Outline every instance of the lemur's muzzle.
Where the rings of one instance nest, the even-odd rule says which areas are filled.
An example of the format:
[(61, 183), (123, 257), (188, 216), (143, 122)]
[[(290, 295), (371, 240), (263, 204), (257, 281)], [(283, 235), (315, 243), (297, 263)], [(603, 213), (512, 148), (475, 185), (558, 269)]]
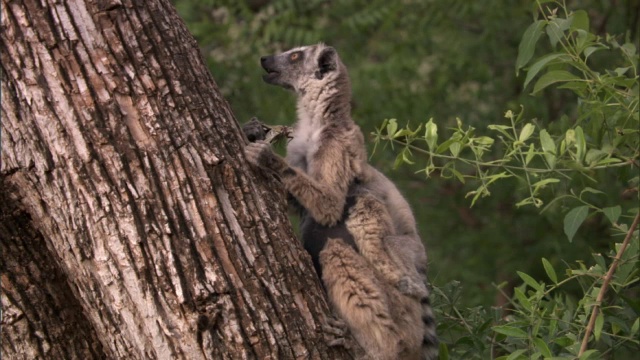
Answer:
[(261, 65), (265, 70), (268, 74), (263, 75), (263, 80), (268, 83), (273, 83), (275, 79), (280, 75), (279, 71), (277, 71), (275, 64), (275, 56), (264, 56), (260, 58)]

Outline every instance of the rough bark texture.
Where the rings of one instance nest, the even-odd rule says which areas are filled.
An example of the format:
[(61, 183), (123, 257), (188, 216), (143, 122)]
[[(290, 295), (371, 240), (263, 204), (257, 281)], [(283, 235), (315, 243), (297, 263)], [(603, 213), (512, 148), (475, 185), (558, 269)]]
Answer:
[[(57, 264), (50, 260), (53, 255), (47, 250), (43, 236), (35, 230), (27, 213), (20, 210), (13, 200), (9, 198), (7, 191), (1, 191), (0, 196), (0, 242), (2, 249), (2, 262), (0, 262), (2, 299), (2, 355), (23, 359), (53, 358), (58, 359), (104, 359), (105, 355), (95, 332), (83, 314), (82, 308), (69, 287), (66, 276)], [(0, 180), (1, 189), (6, 190), (6, 185)]]
[[(342, 349), (326, 347), (319, 324), (328, 310), (321, 286), (313, 272), (309, 258), (293, 236), (285, 212), (284, 195), (273, 180), (254, 173), (243, 160), (243, 139), (233, 116), (200, 57), (197, 45), (168, 1), (2, 0), (1, 58), (2, 62), (2, 144), (1, 191), (6, 192), (2, 204), (3, 289), (2, 348), (4, 358), (68, 358), (58, 352), (68, 348), (70, 358), (156, 359), (211, 359), (244, 358), (270, 359), (350, 357)], [(14, 346), (21, 336), (29, 340), (21, 347)]]

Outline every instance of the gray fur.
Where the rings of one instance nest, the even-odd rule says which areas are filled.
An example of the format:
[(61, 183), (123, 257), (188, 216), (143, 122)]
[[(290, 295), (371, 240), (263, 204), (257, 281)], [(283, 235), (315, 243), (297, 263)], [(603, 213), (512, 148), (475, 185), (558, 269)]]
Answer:
[[(428, 299), (426, 271), (427, 259), (424, 247), (417, 232), (414, 216), (407, 202), (390, 180), (367, 163), (363, 134), (351, 118), (350, 111), (351, 90), (347, 71), (334, 48), (320, 44), (293, 49), (278, 55), (260, 58), (267, 73), (264, 77), (265, 82), (294, 90), (298, 96), (297, 119), (285, 160), (274, 154), (267, 143), (258, 141), (247, 146), (245, 152), (248, 162), (272, 170), (278, 174), (287, 190), (315, 222), (327, 227), (344, 226), (352, 234), (357, 250), (348, 245), (341, 239), (330, 238), (319, 255), (322, 268), (322, 278), (333, 306), (371, 359), (434, 359), (437, 355), (437, 341), (433, 316)], [(344, 213), (347, 197), (355, 197), (355, 203)]]

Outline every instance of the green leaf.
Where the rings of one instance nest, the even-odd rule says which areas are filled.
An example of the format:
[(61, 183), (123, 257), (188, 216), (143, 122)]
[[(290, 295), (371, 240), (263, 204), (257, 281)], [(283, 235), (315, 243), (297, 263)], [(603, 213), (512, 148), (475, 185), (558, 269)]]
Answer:
[(510, 354), (505, 360), (516, 360), (521, 356), (528, 350), (525, 349), (519, 349)]
[(617, 334), (616, 335), (620, 333), (621, 329), (620, 325), (616, 322), (613, 322), (611, 325), (611, 329), (613, 334)]
[(452, 137), (448, 139), (439, 145), (436, 150), (436, 153), (441, 154), (448, 150), (451, 146), (454, 143), (459, 142), (459, 140), (463, 137), (457, 132), (452, 135)]
[(410, 159), (411, 155), (409, 148), (405, 148), (402, 153), (402, 158), (405, 164), (406, 163), (412, 165), (416, 163), (414, 162)]
[(531, 161), (535, 155), (535, 146), (534, 144), (530, 144), (525, 161), (525, 165), (528, 165)]
[(542, 150), (551, 154), (556, 154), (556, 144), (553, 140), (545, 128), (540, 131), (540, 145), (542, 146)]
[(536, 290), (542, 290), (543, 288), (534, 278), (523, 272), (517, 271), (517, 273), (522, 279), (525, 283), (531, 287)]
[(404, 155), (405, 154), (401, 153), (397, 155), (395, 160), (394, 163), (393, 168), (395, 169), (399, 168), (399, 166), (403, 164), (403, 161)]
[(526, 332), (518, 328), (510, 326), (504, 325), (500, 326), (496, 326), (492, 327), (492, 330), (498, 333), (517, 338), (527, 338), (528, 336)]
[(640, 316), (638, 319), (637, 317), (633, 324), (630, 331), (630, 335), (635, 335), (638, 331), (640, 327)]
[(636, 50), (637, 50), (634, 44), (632, 43), (625, 43), (622, 47), (621, 45), (621, 49), (628, 57), (632, 57), (636, 54)]
[(576, 138), (577, 160), (579, 164), (583, 164), (584, 159), (586, 152), (586, 141), (583, 130), (579, 125), (575, 129)]
[(535, 94), (552, 84), (560, 82), (563, 82), (579, 80), (581, 79), (579, 77), (565, 70), (553, 70), (543, 75), (536, 83), (533, 90), (532, 94)]
[(612, 224), (616, 224), (621, 214), (621, 206), (617, 206), (604, 208), (602, 210), (605, 215)]
[(405, 128), (398, 131), (394, 134), (393, 138), (397, 138), (405, 136), (409, 136), (413, 135), (413, 132), (409, 129)]
[(512, 134), (506, 131), (512, 129), (511, 126), (497, 125), (488, 125), (488, 129), (497, 131), (504, 135), (507, 139), (514, 140)]
[(531, 303), (524, 293), (518, 288), (514, 288), (514, 295), (520, 303), (523, 308), (528, 311), (531, 312), (532, 308), (532, 304)]
[(543, 30), (547, 22), (543, 20), (537, 20), (528, 27), (523, 35), (522, 39), (519, 45), (518, 54), (516, 61), (516, 75), (518, 74), (519, 70), (525, 66), (529, 62), (533, 55), (535, 50), (536, 44), (543, 32)]
[(534, 188), (533, 193), (536, 194), (540, 188), (544, 188), (545, 186), (549, 184), (556, 183), (560, 182), (560, 180), (555, 178), (548, 178), (539, 181), (532, 185)]
[(543, 266), (548, 277), (556, 284), (558, 282), (556, 273), (553, 267), (549, 261), (545, 258), (542, 258), (542, 260)]
[(548, 346), (544, 340), (540, 338), (534, 338), (533, 341), (537, 349), (541, 352), (543, 356), (547, 358), (552, 356), (552, 354)]
[(566, 145), (567, 147), (571, 147), (576, 141), (576, 134), (574, 129), (568, 129), (566, 132), (565, 137)]
[(589, 165), (594, 165), (604, 158), (609, 155), (607, 152), (597, 149), (589, 149), (585, 157), (585, 162)]
[(632, 283), (637, 280), (637, 276), (629, 276), (637, 271), (637, 261), (639, 253), (639, 243), (636, 241), (632, 241), (628, 246), (624, 252), (621, 252), (621, 248), (622, 244), (618, 243), (615, 245), (618, 256), (621, 260), (618, 267), (616, 274), (616, 278), (618, 282), (625, 286)]
[(615, 72), (617, 76), (623, 76), (628, 70), (632, 68), (633, 67), (628, 67), (620, 68), (621, 67), (617, 68), (613, 71)]
[(576, 10), (572, 15), (573, 20), (571, 25), (571, 29), (579, 30), (583, 30), (587, 32), (589, 31), (589, 18), (587, 12), (583, 10)]
[(602, 312), (600, 311), (597, 316), (595, 322), (594, 332), (595, 340), (599, 341), (604, 323), (604, 317)]
[(443, 342), (440, 342), (439, 347), (439, 360), (449, 360), (449, 353), (447, 345)]
[(535, 205), (535, 199), (531, 197), (527, 197), (529, 198), (526, 198), (517, 203), (516, 202), (516, 207), (518, 208), (526, 205), (533, 204)]
[[(455, 169), (455, 166), (453, 162), (449, 162), (442, 168), (441, 175), (442, 177), (448, 179), (453, 177), (451, 176), (455, 176), (462, 184), (466, 183), (464, 177), (460, 172)], [(449, 175), (448, 172), (452, 172)]]
[(557, 88), (560, 89), (566, 89), (571, 90), (578, 95), (583, 96), (582, 94), (588, 89), (588, 87), (587, 83), (581, 80), (579, 81), (570, 81), (558, 86)]
[(578, 34), (575, 36), (576, 42), (576, 49), (578, 53), (582, 52), (584, 48), (594, 45), (594, 40), (597, 39), (595, 35), (587, 31), (580, 29), (575, 29), (574, 32)]
[(552, 341), (555, 343), (564, 348), (566, 348), (576, 343), (576, 340), (566, 336), (561, 336), (563, 337), (556, 338)]
[(589, 187), (585, 187), (580, 193), (580, 197), (581, 199), (584, 193), (589, 193), (599, 195), (604, 195), (605, 193), (599, 190)]
[(479, 145), (486, 146), (490, 146), (494, 143), (494, 139), (490, 137), (484, 136), (479, 137), (473, 138), (473, 141)]
[(454, 157), (457, 157), (460, 151), (461, 147), (461, 143), (457, 141), (455, 142), (454, 142), (450, 145), (449, 149), (451, 153)]
[(528, 69), (526, 79), (525, 77), (524, 85), (525, 89), (529, 83), (540, 71), (542, 69), (548, 64), (553, 61), (558, 59), (563, 60), (571, 60), (566, 54), (560, 53), (554, 53), (556, 54), (551, 54), (544, 56), (537, 61)]
[(523, 142), (527, 140), (533, 133), (535, 129), (535, 125), (529, 123), (525, 125), (521, 131), (519, 137), (519, 141)]
[[(593, 349), (592, 350), (588, 350), (583, 353), (579, 358), (581, 360), (586, 360), (590, 358), (591, 358), (592, 355), (598, 355), (600, 351)], [(594, 359), (598, 359), (600, 357), (593, 357)]]
[(456, 169), (452, 168), (450, 169), (452, 172), (456, 177), (462, 184), (465, 184), (464, 176), (458, 171)]
[(580, 206), (575, 208), (568, 212), (564, 219), (564, 231), (570, 242), (571, 242), (577, 230), (586, 218), (588, 214), (588, 206)]
[(599, 51), (605, 49), (605, 47), (597, 46), (592, 46), (585, 48), (584, 52), (583, 52), (585, 56), (585, 60), (592, 54), (597, 51)]
[(430, 151), (434, 151), (436, 147), (438, 137), (437, 130), (437, 126), (432, 120), (434, 119), (430, 119), (426, 125), (425, 132), (425, 139), (427, 143), (428, 147)]
[(557, 44), (562, 38), (564, 35), (564, 31), (568, 30), (571, 23), (571, 19), (564, 19), (558, 17), (550, 21), (546, 28), (546, 31), (550, 41), (551, 45), (555, 48)]
[(390, 138), (393, 138), (395, 135), (398, 127), (396, 119), (390, 119), (387, 125), (387, 133)]
[(621, 159), (615, 158), (607, 158), (609, 159), (604, 159), (595, 164), (595, 166), (599, 166), (606, 165), (614, 163), (618, 163), (622, 161)]
[(513, 176), (512, 174), (508, 174), (507, 172), (502, 172), (500, 173), (488, 176), (484, 179), (488, 180), (486, 183), (486, 185), (492, 184), (494, 182), (500, 179), (509, 178)]
[(541, 146), (544, 152), (544, 156), (547, 163), (552, 170), (555, 166), (556, 158), (556, 147), (555, 143), (551, 137), (548, 133), (546, 129), (540, 130), (540, 138)]

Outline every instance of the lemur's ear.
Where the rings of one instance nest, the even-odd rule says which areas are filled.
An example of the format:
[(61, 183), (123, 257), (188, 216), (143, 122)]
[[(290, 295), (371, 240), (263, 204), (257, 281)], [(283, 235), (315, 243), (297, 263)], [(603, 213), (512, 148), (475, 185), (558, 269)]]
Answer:
[(337, 54), (336, 50), (332, 47), (325, 47), (321, 52), (318, 58), (318, 69), (315, 73), (316, 79), (322, 79), (327, 73), (335, 70), (338, 68), (337, 59)]

